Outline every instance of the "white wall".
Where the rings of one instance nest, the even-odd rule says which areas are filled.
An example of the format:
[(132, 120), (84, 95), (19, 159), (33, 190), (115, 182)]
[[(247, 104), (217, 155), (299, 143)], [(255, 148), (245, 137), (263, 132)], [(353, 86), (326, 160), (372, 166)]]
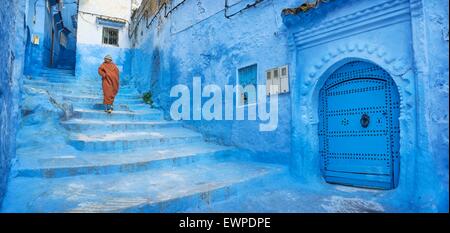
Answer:
[[(131, 4), (132, 0), (80, 0), (78, 20), (77, 42), (82, 44), (101, 45), (107, 47), (116, 47), (109, 45), (102, 45), (102, 34), (103, 26), (96, 23), (97, 16), (98, 15), (113, 17), (122, 19), (127, 21), (126, 25), (119, 29), (119, 48), (129, 48), (130, 46), (128, 35), (128, 28), (131, 15)], [(83, 13), (83, 12), (94, 13), (95, 15)]]

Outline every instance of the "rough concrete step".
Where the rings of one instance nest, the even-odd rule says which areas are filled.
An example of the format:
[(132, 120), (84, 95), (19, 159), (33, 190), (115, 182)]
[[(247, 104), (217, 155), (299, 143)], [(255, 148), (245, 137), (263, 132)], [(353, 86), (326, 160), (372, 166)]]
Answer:
[(74, 109), (73, 118), (91, 119), (102, 120), (121, 120), (154, 121), (158, 121), (163, 120), (163, 114), (160, 110), (152, 109), (145, 110), (139, 111), (125, 111), (115, 110), (110, 115), (102, 110), (80, 109)]
[(224, 200), (240, 192), (254, 188), (270, 178), (285, 171), (284, 167), (267, 164), (248, 162), (220, 162), (222, 163), (191, 164), (177, 168), (158, 168), (140, 172), (130, 173), (126, 175), (119, 173), (103, 175), (84, 175), (51, 179), (19, 177), (11, 180), (8, 192), (4, 199), (2, 211), (6, 213), (17, 212), (43, 212), (47, 213), (58, 212), (180, 212), (193, 207)]
[(71, 119), (71, 120), (61, 122), (62, 125), (67, 129), (73, 132), (95, 131), (96, 132), (100, 131), (109, 132), (114, 132), (139, 131), (147, 131), (160, 128), (181, 127), (181, 123), (177, 121), (129, 121), (125, 120), (121, 121), (120, 120), (116, 121), (108, 120)]
[(125, 151), (143, 147), (163, 147), (175, 145), (194, 143), (203, 141), (203, 138), (201, 134), (191, 130), (183, 128), (164, 128), (160, 129), (156, 129), (148, 132), (119, 132), (107, 133), (107, 132), (91, 134), (83, 133), (72, 135), (68, 143), (78, 150), (95, 152), (98, 151)]
[(125, 153), (64, 153), (57, 155), (52, 155), (37, 153), (18, 154), (19, 162), (12, 173), (16, 177), (38, 177), (55, 178), (79, 175), (94, 174), (104, 174), (136, 172), (166, 167), (177, 167), (196, 162), (194, 163), (217, 161), (222, 161), (228, 158), (236, 159), (239, 155), (239, 150), (235, 148), (206, 143), (198, 143), (174, 147), (156, 148), (141, 149)]

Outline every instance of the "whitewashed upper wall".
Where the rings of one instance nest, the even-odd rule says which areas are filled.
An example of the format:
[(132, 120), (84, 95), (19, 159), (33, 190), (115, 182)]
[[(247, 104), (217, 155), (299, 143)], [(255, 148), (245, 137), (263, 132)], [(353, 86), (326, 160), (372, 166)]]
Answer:
[[(128, 28), (131, 15), (131, 10), (132, 0), (80, 0), (78, 20), (77, 42), (83, 44), (101, 45), (108, 47), (116, 47), (109, 45), (102, 45), (102, 33), (103, 27), (102, 25), (98, 25), (96, 21), (97, 17), (96, 15), (100, 15), (123, 19), (127, 21), (125, 27), (119, 29), (119, 48), (129, 48), (130, 46), (128, 35)], [(87, 12), (93, 14), (87, 14), (82, 12)]]

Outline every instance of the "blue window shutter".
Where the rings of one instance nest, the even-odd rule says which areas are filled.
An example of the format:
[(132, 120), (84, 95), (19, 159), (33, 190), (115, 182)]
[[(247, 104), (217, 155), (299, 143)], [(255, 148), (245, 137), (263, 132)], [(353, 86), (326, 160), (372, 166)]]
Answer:
[(244, 87), (247, 85), (257, 85), (257, 64), (249, 66), (239, 69), (238, 74), (239, 72), (239, 84), (243, 86)]
[[(256, 64), (242, 68), (238, 70), (238, 84), (242, 86), (242, 88), (244, 88), (248, 85), (253, 85), (256, 92), (257, 84), (257, 65)], [(256, 93), (249, 93), (245, 92), (240, 94), (241, 101), (243, 101), (239, 103), (246, 105), (245, 104), (255, 103), (253, 102), (256, 101)]]

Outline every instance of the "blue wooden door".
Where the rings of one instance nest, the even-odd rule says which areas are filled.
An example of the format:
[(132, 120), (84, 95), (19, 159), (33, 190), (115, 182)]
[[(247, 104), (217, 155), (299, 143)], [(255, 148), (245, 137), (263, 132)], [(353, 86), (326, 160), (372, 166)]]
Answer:
[(399, 165), (399, 98), (398, 91), (394, 82), (388, 73), (376, 65), (367, 62), (355, 61), (346, 64), (330, 75), (320, 93), (319, 115), (320, 119), (319, 129), (321, 164), (321, 170), (327, 182), (355, 186), (385, 189), (391, 189), (396, 187), (398, 181)]

